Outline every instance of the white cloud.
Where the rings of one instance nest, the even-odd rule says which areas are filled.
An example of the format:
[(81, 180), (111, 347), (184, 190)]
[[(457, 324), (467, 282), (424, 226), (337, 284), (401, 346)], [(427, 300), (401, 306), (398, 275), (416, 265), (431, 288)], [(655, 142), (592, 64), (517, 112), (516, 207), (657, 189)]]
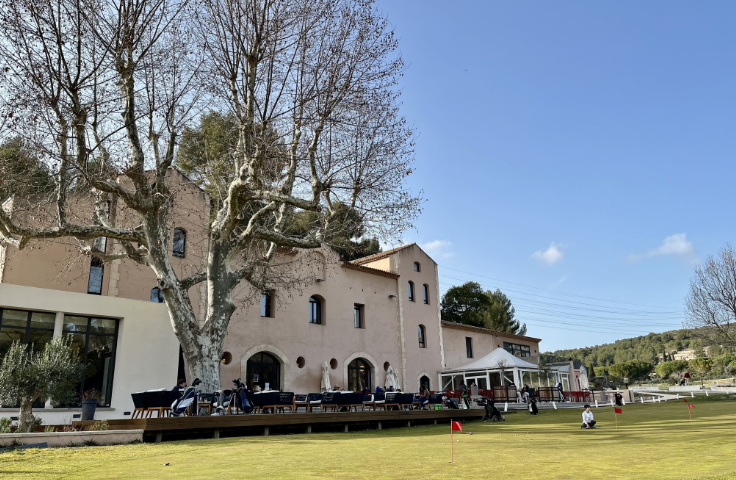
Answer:
[(564, 252), (559, 248), (564, 248), (564, 245), (560, 244), (555, 244), (553, 241), (548, 248), (544, 251), (540, 250), (536, 251), (532, 254), (532, 258), (534, 258), (548, 265), (552, 265), (560, 261), (564, 258)]
[(685, 233), (680, 233), (665, 238), (662, 244), (656, 248), (644, 254), (633, 254), (626, 258), (628, 262), (633, 262), (652, 257), (657, 256), (671, 255), (680, 257), (685, 256), (690, 256), (695, 253), (695, 249), (691, 242), (687, 240)]
[(451, 250), (452, 246), (452, 242), (445, 240), (435, 240), (425, 243), (419, 244), (422, 249), (429, 255), (434, 257), (449, 258), (454, 256), (454, 252)]

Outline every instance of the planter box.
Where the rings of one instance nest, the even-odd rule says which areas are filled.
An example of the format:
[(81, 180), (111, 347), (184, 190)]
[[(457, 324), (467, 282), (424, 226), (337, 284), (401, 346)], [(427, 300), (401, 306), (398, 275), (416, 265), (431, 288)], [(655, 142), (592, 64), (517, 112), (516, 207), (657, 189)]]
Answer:
[(114, 430), (98, 431), (64, 432), (22, 433), (0, 434), (0, 446), (7, 446), (15, 442), (25, 445), (28, 444), (47, 443), (49, 447), (64, 447), (72, 445), (82, 445), (86, 442), (91, 441), (101, 445), (106, 445), (123, 444), (143, 440), (143, 429), (138, 430)]

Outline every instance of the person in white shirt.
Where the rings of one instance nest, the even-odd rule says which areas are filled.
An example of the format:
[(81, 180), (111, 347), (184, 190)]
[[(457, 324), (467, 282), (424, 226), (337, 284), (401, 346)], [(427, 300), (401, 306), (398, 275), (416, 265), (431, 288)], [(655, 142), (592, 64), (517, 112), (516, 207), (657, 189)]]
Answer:
[(589, 404), (584, 405), (585, 410), (582, 415), (583, 421), (581, 428), (587, 429), (594, 428), (596, 421), (594, 420), (594, 416), (592, 412)]

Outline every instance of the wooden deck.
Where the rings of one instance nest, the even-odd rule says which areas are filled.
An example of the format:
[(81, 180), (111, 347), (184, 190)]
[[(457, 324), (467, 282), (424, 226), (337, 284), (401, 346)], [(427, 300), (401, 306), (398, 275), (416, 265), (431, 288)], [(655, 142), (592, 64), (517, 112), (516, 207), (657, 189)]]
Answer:
[[(293, 413), (185, 417), (171, 418), (158, 418), (119, 420), (108, 420), (110, 429), (144, 429), (144, 441), (175, 440), (189, 438), (218, 438), (222, 436), (232, 436), (307, 433), (326, 431), (342, 431), (375, 429), (444, 423), (449, 423), (450, 419), (464, 421), (481, 419), (485, 413), (481, 408), (467, 410), (447, 410), (413, 411), (397, 410), (370, 412), (310, 413)], [(74, 422), (75, 425), (88, 425), (95, 422)]]

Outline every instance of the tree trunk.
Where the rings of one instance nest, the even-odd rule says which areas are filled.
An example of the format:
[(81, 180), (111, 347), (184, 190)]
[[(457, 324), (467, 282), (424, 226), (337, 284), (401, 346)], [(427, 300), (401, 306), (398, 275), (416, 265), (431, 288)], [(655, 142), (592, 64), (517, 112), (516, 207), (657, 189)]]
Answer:
[(212, 393), (220, 390), (221, 386), (220, 375), (220, 367), (222, 355), (222, 339), (212, 338), (209, 336), (199, 335), (199, 346), (192, 348), (187, 347), (183, 341), (182, 346), (182, 350), (187, 362), (190, 376), (192, 377), (187, 379), (190, 386), (195, 378), (199, 378), (202, 381), (198, 388), (199, 391), (205, 393)]
[(29, 433), (32, 431), (33, 425), (35, 418), (32, 413), (32, 409), (33, 399), (29, 398), (22, 398), (20, 408), (18, 428), (17, 431), (20, 433)]

